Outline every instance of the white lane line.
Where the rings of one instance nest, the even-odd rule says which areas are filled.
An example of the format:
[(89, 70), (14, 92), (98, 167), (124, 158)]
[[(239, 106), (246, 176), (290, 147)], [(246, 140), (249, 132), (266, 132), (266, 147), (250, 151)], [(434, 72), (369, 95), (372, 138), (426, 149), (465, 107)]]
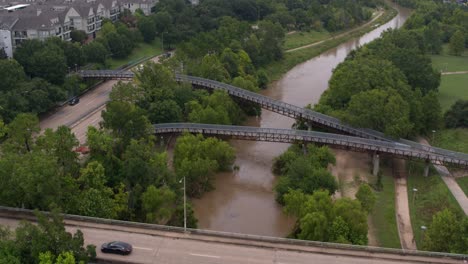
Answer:
[(140, 247), (133, 246), (134, 249), (148, 250), (150, 251), (154, 250), (152, 248), (148, 248)]
[(220, 256), (209, 255), (199, 254), (193, 253), (189, 253), (189, 255), (196, 256), (204, 257), (213, 258), (220, 258)]
[(94, 98), (87, 103), (85, 104), (88, 105), (89, 105), (93, 103), (96, 99), (97, 98)]

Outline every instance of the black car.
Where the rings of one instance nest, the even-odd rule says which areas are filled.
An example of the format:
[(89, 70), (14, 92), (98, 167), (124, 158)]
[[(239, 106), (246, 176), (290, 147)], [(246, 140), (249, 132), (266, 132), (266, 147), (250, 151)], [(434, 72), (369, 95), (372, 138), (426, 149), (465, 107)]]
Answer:
[(102, 244), (101, 248), (101, 252), (106, 253), (112, 253), (116, 254), (127, 255), (131, 253), (132, 251), (132, 245), (129, 244), (124, 242), (118, 241), (115, 241), (111, 242)]
[(76, 97), (74, 98), (69, 101), (69, 105), (74, 105), (78, 104), (80, 100), (78, 99), (80, 98)]

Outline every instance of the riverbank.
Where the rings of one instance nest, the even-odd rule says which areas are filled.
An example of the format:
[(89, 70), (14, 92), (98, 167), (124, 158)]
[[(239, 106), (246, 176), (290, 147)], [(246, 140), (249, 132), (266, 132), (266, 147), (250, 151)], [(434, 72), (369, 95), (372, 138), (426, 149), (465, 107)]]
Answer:
[(358, 37), (375, 29), (376, 26), (384, 24), (389, 21), (397, 15), (397, 11), (393, 8), (390, 7), (384, 11), (382, 15), (378, 17), (370, 23), (369, 22), (357, 28), (349, 30), (348, 32), (340, 34), (339, 36), (331, 37), (323, 41), (316, 45), (311, 44), (309, 47), (295, 50), (292, 52), (286, 52), (282, 60), (273, 63), (269, 65), (265, 69), (269, 76), (271, 81), (275, 81), (281, 78), (286, 73), (297, 65), (315, 57), (326, 51), (331, 49), (353, 38)]

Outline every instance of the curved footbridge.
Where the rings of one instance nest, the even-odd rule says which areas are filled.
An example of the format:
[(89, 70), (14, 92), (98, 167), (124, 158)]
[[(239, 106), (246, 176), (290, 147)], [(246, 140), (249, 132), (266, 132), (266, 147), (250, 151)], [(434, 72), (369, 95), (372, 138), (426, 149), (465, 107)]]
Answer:
[(374, 153), (374, 173), (377, 173), (379, 160), (378, 155), (387, 155), (400, 158), (420, 160), (437, 164), (451, 165), (468, 168), (468, 155), (465, 159), (452, 155), (445, 155), (427, 151), (423, 151), (410, 145), (404, 144), (397, 142), (390, 142), (329, 133), (289, 129), (266, 128), (239, 126), (187, 123), (170, 123), (166, 124), (159, 124), (153, 125), (155, 134), (178, 134), (186, 132), (211, 136), (227, 137), (235, 139), (275, 142), (293, 143), (294, 142), (309, 142), (321, 145), (328, 145), (335, 148), (347, 149), (354, 151)]
[[(401, 148), (405, 148), (409, 146), (413, 153), (419, 152), (421, 157), (425, 155), (431, 158), (424, 160), (428, 163), (425, 169), (425, 176), (429, 171), (429, 162), (436, 164), (450, 164), (465, 167), (468, 160), (468, 154), (451, 151), (421, 144), (411, 141), (403, 139), (396, 139), (385, 136), (383, 133), (370, 129), (358, 128), (353, 127), (343, 122), (336, 118), (319, 113), (306, 108), (300, 107), (280, 101), (272, 99), (268, 97), (227, 84), (199, 77), (177, 74), (175, 74), (175, 81), (189, 83), (193, 86), (216, 90), (221, 90), (225, 91), (230, 95), (259, 105), (263, 108), (286, 116), (305, 121), (308, 125), (321, 127), (349, 135), (366, 139), (383, 141), (401, 145)], [(107, 70), (84, 70), (77, 72), (82, 78), (90, 79), (112, 79), (129, 80), (134, 78), (134, 73), (129, 71)], [(378, 172), (379, 151), (374, 151), (374, 174)], [(395, 154), (396, 156), (407, 157), (407, 155), (404, 156)], [(335, 135), (338, 137), (345, 137), (340, 135)], [(402, 149), (399, 153), (405, 151)]]

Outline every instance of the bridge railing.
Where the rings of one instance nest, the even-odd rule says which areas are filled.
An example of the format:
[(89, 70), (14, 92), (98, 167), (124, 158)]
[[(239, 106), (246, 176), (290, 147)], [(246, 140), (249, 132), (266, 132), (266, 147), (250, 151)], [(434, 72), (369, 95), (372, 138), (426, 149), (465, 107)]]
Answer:
[[(301, 246), (347, 250), (380, 254), (393, 254), (399, 256), (409, 256), (459, 260), (468, 260), (468, 255), (438, 252), (433, 252), (413, 250), (408, 250), (377, 247), (343, 244), (324, 242), (282, 238), (254, 235), (214, 231), (187, 228), (187, 233), (191, 234), (224, 238), (229, 239), (235, 239), (248, 240), (254, 242), (261, 242), (277, 244), (283, 244)], [(178, 227), (144, 223), (118, 220), (100, 218), (68, 214), (61, 214), (65, 220), (114, 226), (116, 231), (121, 231), (118, 226), (143, 229), (175, 232), (182, 233), (186, 232), (184, 228)], [(0, 217), (4, 217), (17, 219), (36, 220), (33, 210), (0, 206)], [(49, 216), (49, 212), (42, 212)]]

